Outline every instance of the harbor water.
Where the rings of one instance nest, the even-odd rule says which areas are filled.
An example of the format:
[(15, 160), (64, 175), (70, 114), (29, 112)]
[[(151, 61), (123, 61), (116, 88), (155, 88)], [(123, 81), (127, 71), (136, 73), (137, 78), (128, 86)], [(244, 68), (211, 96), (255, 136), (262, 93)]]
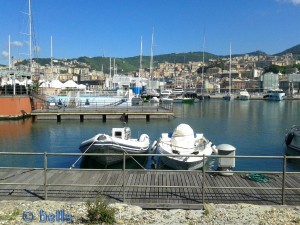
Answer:
[[(152, 119), (148, 122), (143, 119), (130, 119), (126, 124), (119, 120), (108, 120), (104, 123), (99, 116), (99, 120), (87, 120), (83, 122), (79, 120), (63, 120), (59, 123), (54, 120), (39, 120), (33, 123), (31, 119), (16, 121), (0, 121), (0, 152), (66, 153), (80, 153), (78, 148), (81, 142), (99, 133), (110, 133), (113, 127), (130, 126), (132, 133), (132, 137), (136, 137), (143, 133), (149, 134), (151, 143), (159, 138), (161, 133), (173, 131), (175, 127), (181, 123), (189, 124), (197, 133), (202, 133), (217, 146), (221, 144), (229, 144), (235, 147), (237, 156), (283, 156), (285, 152), (284, 138), (287, 129), (294, 125), (300, 125), (300, 101), (294, 100), (286, 100), (279, 102), (275, 102), (259, 100), (241, 101), (236, 100), (228, 101), (210, 99), (191, 104), (174, 104), (175, 119)], [(260, 159), (238, 158), (236, 162), (236, 170), (263, 171), (281, 171), (283, 166), (282, 159)], [(0, 167), (14, 166), (19, 167), (43, 167), (44, 161), (43, 155), (39, 156), (28, 156), (0, 155)], [(48, 156), (48, 167), (63, 168), (70, 168), (79, 157), (59, 156)], [(287, 164), (288, 171), (300, 171), (300, 161), (290, 160)], [(97, 167), (96, 163), (87, 162), (81, 159), (73, 166), (77, 168), (91, 165)], [(148, 168), (151, 163), (150, 157), (139, 163)], [(212, 164), (212, 169), (216, 167), (217, 159)]]

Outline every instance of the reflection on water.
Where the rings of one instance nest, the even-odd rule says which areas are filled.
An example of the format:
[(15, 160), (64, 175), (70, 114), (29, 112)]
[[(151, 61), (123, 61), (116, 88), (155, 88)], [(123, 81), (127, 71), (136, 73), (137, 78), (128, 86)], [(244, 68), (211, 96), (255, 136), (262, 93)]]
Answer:
[[(300, 124), (300, 101), (294, 100), (290, 101), (274, 102), (256, 100), (246, 101), (231, 101), (215, 100), (211, 99), (192, 104), (174, 104), (175, 118), (170, 120), (162, 119), (154, 119), (147, 122), (142, 119), (131, 119), (125, 124), (118, 120), (107, 120), (105, 124), (100, 117), (99, 120), (85, 120), (83, 123), (78, 120), (62, 120), (59, 124), (55, 121), (39, 120), (32, 124), (32, 119), (15, 121), (0, 121), (0, 152), (15, 152), (80, 153), (79, 148), (80, 143), (98, 133), (106, 133), (110, 134), (113, 127), (117, 127), (130, 126), (133, 138), (143, 133), (149, 134), (151, 143), (159, 138), (162, 132), (170, 132), (181, 123), (187, 123), (198, 133), (202, 133), (217, 146), (221, 144), (228, 144), (233, 145), (237, 150), (235, 155), (274, 156), (281, 156), (285, 154), (284, 139), (286, 130), (292, 126)], [(256, 159), (236, 159), (236, 169), (243, 170), (251, 170), (255, 169), (260, 170), (282, 170), (282, 162), (279, 160), (271, 160), (266, 162)], [(0, 166), (16, 166), (20, 165), (33, 166), (43, 166), (43, 157), (24, 156), (20, 157), (6, 156), (1, 155)], [(78, 158), (78, 156), (70, 157), (60, 157), (48, 156), (49, 167), (56, 167), (69, 168)], [(151, 158), (144, 162), (143, 166), (150, 169), (153, 164)], [(299, 170), (289, 159), (288, 164), (288, 169), (293, 170)], [(80, 168), (80, 163), (75, 166)]]
[[(122, 169), (123, 167), (123, 162), (116, 164), (108, 166), (101, 164), (95, 160), (94, 161), (93, 156), (84, 156), (81, 161), (80, 164), (80, 168), (89, 169)], [(148, 159), (150, 159), (150, 157), (144, 156), (134, 156), (136, 157), (128, 158), (126, 161), (125, 165), (126, 169), (130, 168), (131, 169), (150, 169), (150, 167), (148, 167)]]

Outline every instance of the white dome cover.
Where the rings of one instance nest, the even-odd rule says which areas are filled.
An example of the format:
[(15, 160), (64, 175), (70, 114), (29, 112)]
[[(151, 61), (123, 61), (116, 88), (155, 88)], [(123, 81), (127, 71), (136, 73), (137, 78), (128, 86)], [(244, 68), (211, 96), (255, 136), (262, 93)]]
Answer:
[(185, 124), (180, 124), (175, 128), (171, 138), (171, 141), (172, 149), (180, 152), (180, 154), (189, 154), (193, 152), (194, 150), (194, 142), (195, 144), (194, 132), (192, 128), (189, 125)]

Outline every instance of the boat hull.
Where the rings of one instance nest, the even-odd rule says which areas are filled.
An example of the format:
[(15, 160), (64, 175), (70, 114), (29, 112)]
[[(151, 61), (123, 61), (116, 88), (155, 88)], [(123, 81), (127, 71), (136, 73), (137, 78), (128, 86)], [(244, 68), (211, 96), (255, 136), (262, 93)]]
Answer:
[[(202, 135), (204, 134), (195, 134), (195, 137), (193, 139), (185, 140), (185, 137), (181, 137), (179, 145), (174, 144), (174, 143), (168, 133), (163, 133), (157, 143), (156, 150), (159, 155), (159, 159), (162, 164), (173, 169), (180, 170), (194, 170), (202, 168), (204, 165), (205, 159), (217, 151), (216, 147), (211, 145), (213, 144)], [(188, 141), (193, 143), (189, 143), (193, 146), (187, 147), (185, 143)]]
[(290, 130), (286, 135), (285, 139), (286, 149), (286, 154), (289, 155), (300, 155), (300, 126), (293, 126)]
[[(125, 159), (129, 158), (128, 154), (140, 154), (147, 153), (149, 146), (149, 139), (148, 135), (143, 134), (142, 136), (145, 138), (144, 141), (133, 140), (133, 139), (126, 141), (117, 138), (113, 138), (107, 135), (98, 135), (93, 138), (83, 142), (79, 148), (82, 153), (102, 154), (98, 156), (90, 156), (95, 160), (103, 165), (108, 166), (122, 162), (124, 157), (123, 155), (125, 152)], [(99, 138), (104, 140), (98, 140)], [(114, 154), (120, 154), (118, 155), (112, 155)]]
[[(163, 150), (159, 148), (157, 150), (162, 156), (160, 156), (160, 161), (165, 165), (173, 169), (180, 170), (195, 170), (199, 169), (203, 167), (203, 157), (180, 157), (164, 156)], [(193, 160), (190, 159), (193, 158)]]
[(239, 98), (239, 100), (249, 100), (251, 98), (247, 95), (240, 95)]

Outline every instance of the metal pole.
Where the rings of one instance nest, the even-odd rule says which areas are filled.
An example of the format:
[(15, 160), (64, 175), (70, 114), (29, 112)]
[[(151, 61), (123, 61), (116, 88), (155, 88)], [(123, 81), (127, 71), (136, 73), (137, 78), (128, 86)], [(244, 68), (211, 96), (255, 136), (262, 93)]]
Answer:
[(47, 183), (47, 152), (45, 152), (44, 155), (44, 190), (45, 200), (49, 199), (48, 198), (47, 187), (48, 184)]
[(125, 176), (126, 164), (125, 161), (126, 163), (125, 158), (126, 160), (125, 156), (125, 152), (123, 152), (123, 201), (125, 204)]
[(205, 154), (203, 154), (203, 159), (202, 174), (202, 203), (204, 206), (205, 198)]
[(282, 182), (282, 205), (285, 205), (285, 187), (286, 183), (285, 185), (286, 181), (286, 157), (284, 154), (283, 161), (283, 167)]

